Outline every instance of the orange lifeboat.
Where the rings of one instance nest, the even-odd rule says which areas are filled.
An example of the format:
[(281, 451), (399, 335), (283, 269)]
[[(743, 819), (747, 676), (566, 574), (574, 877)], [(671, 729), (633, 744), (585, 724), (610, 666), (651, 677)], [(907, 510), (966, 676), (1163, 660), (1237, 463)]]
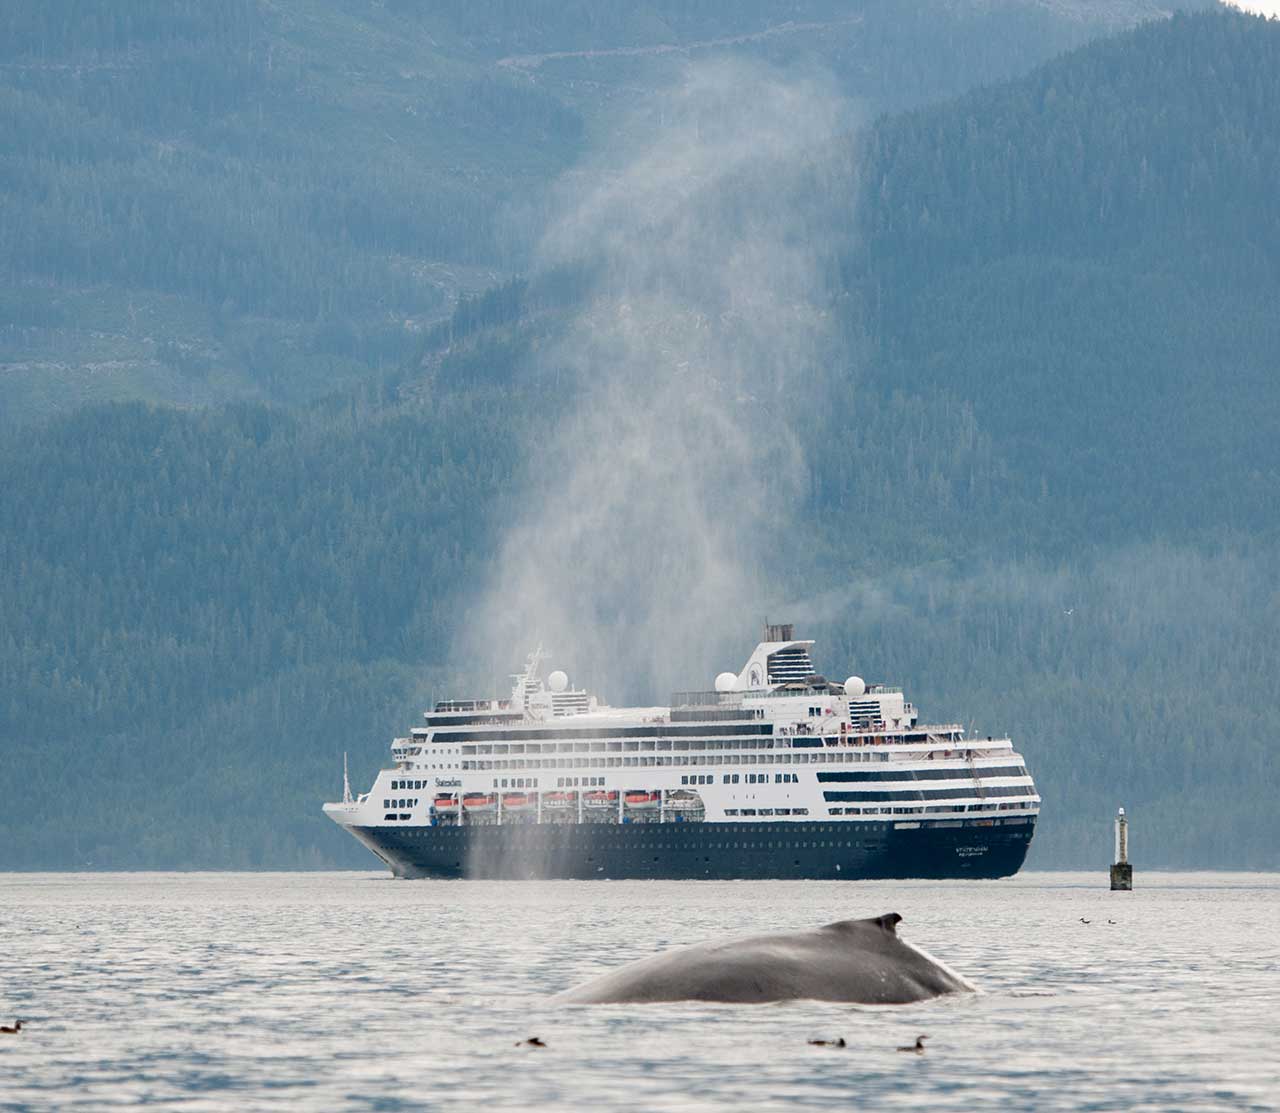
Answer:
[(467, 810), (478, 811), (490, 811), (497, 808), (497, 794), (469, 793), (463, 797), (463, 805)]
[(625, 795), (625, 803), (628, 808), (643, 809), (651, 809), (658, 808), (661, 803), (661, 793), (657, 791), (628, 790)]
[(439, 811), (457, 811), (458, 803), (456, 796), (444, 794), (436, 796), (434, 800), (434, 807)]
[(525, 793), (509, 793), (503, 795), (502, 804), (504, 810), (517, 811), (527, 810), (535, 806), (536, 799), (533, 795)]
[(566, 808), (576, 806), (576, 793), (559, 791), (554, 791), (543, 794), (543, 808)]
[(584, 802), (586, 806), (599, 808), (617, 804), (618, 799), (618, 791), (595, 790), (584, 794)]

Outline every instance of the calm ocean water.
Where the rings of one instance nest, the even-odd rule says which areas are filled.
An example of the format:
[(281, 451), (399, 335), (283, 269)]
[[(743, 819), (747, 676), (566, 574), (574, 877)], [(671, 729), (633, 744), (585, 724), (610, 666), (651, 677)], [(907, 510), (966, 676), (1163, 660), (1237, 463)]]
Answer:
[[(374, 874), (0, 874), (0, 1023), (23, 1018), (26, 1032), (0, 1038), (0, 1109), (99, 1109), (139, 1104), (188, 1110), (452, 1108), (685, 1109), (1276, 1109), (1280, 1100), (1280, 875), (1142, 873), (1134, 894), (1110, 894), (1103, 874), (1028, 874), (1003, 882), (910, 883), (690, 882), (395, 882)], [(890, 910), (906, 917), (899, 931), (981, 984), (985, 994), (889, 1009), (819, 1004), (552, 1008), (549, 995), (606, 968), (684, 942), (764, 930), (799, 928)], [(894, 1052), (921, 1032), (931, 1036), (923, 1057)], [(808, 1038), (840, 1036), (850, 1044), (840, 1051), (808, 1047)], [(530, 1034), (545, 1039), (545, 1051), (512, 1046)]]

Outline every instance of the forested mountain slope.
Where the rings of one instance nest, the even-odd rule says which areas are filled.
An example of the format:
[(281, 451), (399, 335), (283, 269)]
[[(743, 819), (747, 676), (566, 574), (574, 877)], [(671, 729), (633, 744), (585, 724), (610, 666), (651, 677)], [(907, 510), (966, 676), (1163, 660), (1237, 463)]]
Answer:
[(1030, 2), (902, 5), (883, 0), (755, 0), (751, 3), (509, 3), (387, 4), (139, 1), (135, 3), (7, 0), (0, 11), (0, 428), (98, 399), (132, 397), (195, 403), (243, 396), (297, 402), (398, 361), (414, 346), (416, 329), (445, 315), (459, 291), (481, 289), (527, 265), (527, 245), (540, 234), (544, 189), (587, 148), (621, 103), (641, 103), (691, 57), (750, 56), (780, 67), (834, 73), (846, 94), (873, 109), (923, 103), (1020, 71), (1103, 30), (1158, 14), (1147, 2), (1048, 7)]
[[(1275, 483), (1280, 474), (1280, 398), (1275, 379), (1280, 320), (1274, 310), (1280, 281), (1280, 213), (1272, 197), (1280, 172), (1280, 133), (1272, 108), (1280, 91), (1280, 24), (1226, 15), (1176, 18), (1168, 25), (1094, 44), (1012, 86), (974, 93), (946, 108), (883, 121), (867, 139), (857, 239), (865, 248), (849, 259), (849, 286), (865, 304), (857, 323), (874, 337), (876, 382), (967, 399), (986, 428), (999, 431), (1003, 451), (1024, 486), (1044, 486), (1056, 502), (1089, 507), (1090, 539), (1120, 542), (1158, 533), (1196, 539), (1276, 528)], [(1036, 531), (1050, 552), (1061, 548), (1063, 537)]]
[[(1280, 647), (1280, 473), (1274, 306), (1280, 293), (1280, 230), (1264, 189), (1280, 168), (1280, 26), (1229, 13), (1177, 18), (1084, 47), (1024, 77), (939, 106), (887, 115), (852, 140), (856, 175), (823, 175), (825, 310), (842, 325), (839, 358), (807, 370), (802, 493), (786, 505), (768, 604), (820, 640), (820, 661), (906, 687), (928, 716), (975, 718), (979, 731), (1009, 730), (1026, 753), (1047, 802), (1033, 862), (1097, 866), (1107, 858), (1108, 817), (1121, 802), (1135, 815), (1135, 854), (1142, 864), (1275, 867), (1280, 831), (1272, 799), (1280, 718), (1272, 689)], [(595, 281), (586, 268), (495, 288), (430, 336), (420, 369), (286, 413), (251, 404), (190, 414), (135, 405), (96, 408), (13, 434), (0, 452), (0, 730), (7, 770), (1, 801), (4, 865), (295, 865), (364, 861), (316, 812), (337, 789), (340, 751), (352, 752), (353, 782), (364, 782), (416, 705), (459, 678), (450, 652), (520, 491), (522, 448), (561, 402), (542, 352)], [(748, 601), (727, 623), (749, 644), (758, 618)]]
[(0, 454), (0, 562), (6, 570), (0, 606), (0, 737), (3, 741), (6, 863), (281, 864), (342, 859), (314, 806), (317, 794), (332, 793), (344, 748), (362, 778), (381, 760), (374, 740), (406, 717), (445, 657), (441, 633), (450, 629), (465, 581), (484, 559), (487, 516), (479, 514), (515, 461), (495, 450), (512, 431), (495, 406), (446, 401), (416, 420), (372, 418), (355, 407), (292, 418), (253, 405), (192, 415), (133, 404), (89, 409), (19, 438)]

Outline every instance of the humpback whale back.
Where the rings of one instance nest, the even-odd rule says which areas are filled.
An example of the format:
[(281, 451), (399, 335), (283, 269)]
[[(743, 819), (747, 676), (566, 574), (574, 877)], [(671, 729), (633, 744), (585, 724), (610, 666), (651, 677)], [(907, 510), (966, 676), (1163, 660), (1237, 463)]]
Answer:
[(875, 918), (839, 921), (811, 931), (756, 936), (695, 945), (645, 958), (558, 995), (556, 1000), (570, 1004), (649, 1003), (695, 1000), (746, 1004), (798, 999), (809, 999), (874, 1004), (909, 1003), (952, 992), (972, 991), (975, 987), (930, 956), (897, 937), (898, 913), (889, 913)]

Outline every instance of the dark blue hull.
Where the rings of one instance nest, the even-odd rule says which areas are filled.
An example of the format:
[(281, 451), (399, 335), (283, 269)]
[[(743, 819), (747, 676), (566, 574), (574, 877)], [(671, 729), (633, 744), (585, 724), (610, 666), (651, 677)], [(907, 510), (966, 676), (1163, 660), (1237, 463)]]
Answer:
[(351, 827), (350, 831), (401, 877), (496, 879), (907, 879), (999, 878), (1015, 874), (1024, 862), (1034, 830), (1033, 817), (933, 822), (903, 827), (892, 822), (552, 824)]

